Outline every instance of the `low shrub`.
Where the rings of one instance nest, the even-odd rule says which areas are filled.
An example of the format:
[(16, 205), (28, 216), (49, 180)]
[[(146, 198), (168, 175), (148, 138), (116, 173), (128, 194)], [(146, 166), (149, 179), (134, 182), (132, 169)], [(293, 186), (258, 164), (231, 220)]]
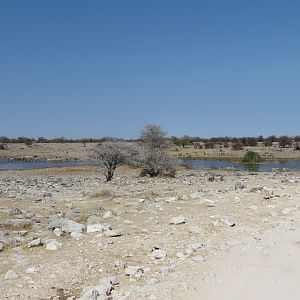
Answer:
[(242, 160), (243, 163), (254, 164), (263, 162), (265, 160), (256, 152), (252, 151), (248, 151), (244, 156)]
[(6, 144), (2, 143), (0, 145), (0, 150), (7, 150), (8, 148)]

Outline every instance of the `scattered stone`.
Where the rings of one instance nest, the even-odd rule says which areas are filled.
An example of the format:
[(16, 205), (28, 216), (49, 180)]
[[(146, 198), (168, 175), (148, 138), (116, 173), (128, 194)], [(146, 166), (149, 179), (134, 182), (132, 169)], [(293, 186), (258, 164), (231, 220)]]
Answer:
[(14, 270), (10, 270), (6, 272), (4, 278), (6, 280), (13, 280), (18, 278), (19, 276)]
[(195, 243), (191, 245), (191, 249), (194, 251), (196, 251), (200, 249), (205, 250), (203, 249), (207, 249), (208, 247), (206, 244), (202, 243)]
[(121, 230), (109, 230), (105, 231), (104, 235), (107, 237), (119, 237), (123, 235), (123, 234)]
[(232, 221), (229, 219), (225, 218), (221, 218), (220, 221), (222, 223), (231, 227), (234, 227), (236, 224)]
[(128, 266), (125, 270), (125, 275), (128, 276), (134, 277), (138, 278), (142, 276), (144, 272), (144, 269), (141, 267), (132, 266)]
[(185, 254), (189, 256), (190, 255), (194, 252), (194, 250), (190, 248), (186, 248), (188, 249), (185, 249)]
[(48, 242), (46, 246), (46, 249), (52, 251), (54, 251), (62, 248), (63, 245), (55, 240), (51, 240), (53, 241)]
[(157, 198), (156, 201), (159, 201), (168, 203), (172, 203), (177, 201), (177, 198), (175, 197), (167, 197), (165, 198)]
[(245, 187), (244, 183), (240, 181), (237, 181), (235, 184), (235, 190), (244, 189)]
[(263, 187), (262, 192), (264, 196), (264, 199), (270, 199), (273, 195), (273, 189), (271, 188)]
[(111, 277), (106, 277), (101, 279), (100, 283), (101, 285), (104, 284), (108, 285), (110, 284), (114, 286), (119, 284), (119, 281), (117, 277), (115, 276), (109, 276)]
[(56, 228), (60, 228), (62, 223), (64, 219), (63, 218), (63, 213), (59, 213), (61, 212), (55, 214), (51, 214), (49, 217), (49, 223), (48, 228), (54, 230)]
[(170, 220), (170, 224), (173, 225), (178, 225), (186, 223), (186, 218), (182, 216), (177, 216), (179, 217), (174, 217)]
[(26, 269), (26, 273), (29, 274), (35, 274), (39, 273), (39, 269), (36, 267), (30, 267)]
[(264, 188), (262, 187), (254, 187), (250, 189), (250, 192), (257, 192), (262, 190)]
[(211, 182), (215, 181), (215, 177), (212, 173), (211, 175), (209, 175), (208, 181)]
[(85, 225), (81, 224), (71, 220), (63, 220), (61, 224), (61, 227), (62, 231), (67, 233), (71, 234), (72, 232), (81, 233), (86, 229)]
[(156, 204), (149, 204), (146, 208), (145, 206), (145, 210), (150, 211), (163, 211), (163, 209), (160, 205)]
[(28, 248), (37, 247), (42, 246), (43, 244), (41, 238), (36, 238), (38, 239), (35, 239), (28, 243)]
[(61, 228), (55, 228), (53, 232), (54, 235), (58, 237), (62, 236), (63, 234), (63, 232)]
[(177, 258), (181, 260), (185, 260), (186, 257), (185, 256), (182, 252), (178, 252), (176, 255)]
[(98, 232), (103, 233), (106, 229), (107, 231), (107, 227), (103, 226), (105, 225), (99, 224), (94, 224), (92, 225), (88, 225), (87, 228), (87, 233), (93, 233)]
[(72, 232), (70, 235), (73, 239), (78, 240), (84, 235), (81, 233), (76, 232)]
[(112, 298), (110, 296), (113, 289), (113, 286), (110, 284), (103, 284), (105, 285), (101, 285), (85, 288), (81, 297), (79, 300), (108, 300)]
[(12, 215), (22, 215), (23, 211), (19, 208), (14, 208), (10, 210), (9, 214)]
[(165, 260), (165, 259), (167, 256), (167, 252), (163, 250), (157, 249), (155, 250), (153, 250), (151, 254), (151, 259), (153, 260), (157, 259), (158, 260)]
[(105, 214), (103, 215), (103, 219), (105, 219), (113, 217), (113, 213), (110, 211), (109, 211), (105, 212)]
[(28, 233), (28, 231), (26, 230), (20, 230), (19, 232), (18, 230), (18, 235), (23, 237), (27, 235)]
[(205, 199), (201, 199), (203, 200), (199, 200), (197, 203), (197, 204), (202, 205), (206, 207), (215, 207), (216, 205), (214, 201), (213, 200)]
[(234, 202), (236, 205), (240, 205), (241, 203), (241, 201), (239, 197), (235, 197), (234, 200)]
[(116, 260), (114, 263), (115, 267), (120, 269), (124, 269), (125, 267), (125, 265), (123, 261), (121, 260)]

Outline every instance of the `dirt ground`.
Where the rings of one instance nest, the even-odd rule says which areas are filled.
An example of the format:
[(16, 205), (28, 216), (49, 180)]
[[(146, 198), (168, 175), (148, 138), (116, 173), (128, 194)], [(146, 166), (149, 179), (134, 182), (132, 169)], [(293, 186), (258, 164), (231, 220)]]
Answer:
[[(300, 172), (288, 172), (253, 173), (230, 171), (205, 171), (181, 170), (175, 178), (140, 178), (136, 169), (120, 168), (111, 183), (105, 183), (100, 169), (93, 167), (17, 171), (0, 171), (0, 242), (3, 246), (0, 256), (0, 281), (1, 299), (80, 299), (150, 299), (281, 299), (274, 296), (288, 293), (288, 299), (297, 299), (300, 270), (297, 266), (299, 259), (299, 238)], [(100, 281), (115, 276), (119, 284), (114, 284), (114, 290), (101, 298), (83, 298), (88, 286), (98, 286)], [(54, 233), (64, 227), (57, 220), (64, 222), (71, 220), (85, 227), (81, 233), (73, 234), (64, 229), (58, 237)], [(107, 231), (86, 233), (87, 227), (94, 224), (101, 224), (118, 232), (117, 236), (107, 236)], [(47, 250), (47, 245), (54, 240), (63, 246), (56, 250)], [(29, 248), (29, 243), (40, 238), (38, 245)]]
[[(88, 143), (85, 145), (82, 143), (35, 143), (30, 146), (28, 146), (22, 143), (17, 143), (13, 144), (8, 144), (8, 150), (0, 150), (0, 157), (15, 158), (45, 159), (62, 160), (82, 160), (89, 159), (91, 154), (91, 149), (96, 145), (92, 143)], [(169, 152), (174, 156), (179, 158), (208, 159), (222, 159), (239, 160), (243, 157), (247, 150), (252, 150), (257, 152), (267, 160), (300, 159), (300, 152), (291, 148), (261, 147), (245, 147), (245, 149), (241, 151), (234, 151), (229, 148), (215, 149), (195, 149), (191, 146), (186, 146), (185, 148), (179, 147), (175, 147)]]

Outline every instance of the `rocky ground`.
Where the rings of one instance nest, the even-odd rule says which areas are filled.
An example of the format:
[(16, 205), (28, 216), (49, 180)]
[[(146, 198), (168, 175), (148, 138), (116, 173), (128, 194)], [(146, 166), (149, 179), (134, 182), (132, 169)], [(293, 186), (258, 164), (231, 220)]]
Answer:
[[(140, 178), (136, 170), (120, 169), (111, 183), (105, 183), (99, 169), (90, 167), (18, 171), (0, 171), (0, 281), (1, 299), (173, 299), (200, 299), (208, 287), (217, 285), (228, 277), (224, 271), (243, 260), (253, 255), (263, 259), (275, 251), (281, 238), (299, 229), (300, 172), (290, 172), (251, 173), (231, 171), (205, 171), (181, 170), (175, 178)], [(223, 299), (207, 297), (202, 299)], [(221, 267), (220, 262), (227, 263)]]

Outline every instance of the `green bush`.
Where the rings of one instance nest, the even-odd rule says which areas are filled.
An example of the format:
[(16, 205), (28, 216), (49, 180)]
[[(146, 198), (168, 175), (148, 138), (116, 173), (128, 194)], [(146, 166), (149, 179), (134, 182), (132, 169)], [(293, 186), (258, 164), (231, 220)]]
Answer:
[(253, 151), (248, 151), (244, 156), (242, 160), (243, 163), (247, 163), (251, 164), (260, 163), (264, 161), (264, 159), (257, 153)]
[(7, 150), (8, 148), (6, 144), (2, 143), (0, 145), (0, 150)]

